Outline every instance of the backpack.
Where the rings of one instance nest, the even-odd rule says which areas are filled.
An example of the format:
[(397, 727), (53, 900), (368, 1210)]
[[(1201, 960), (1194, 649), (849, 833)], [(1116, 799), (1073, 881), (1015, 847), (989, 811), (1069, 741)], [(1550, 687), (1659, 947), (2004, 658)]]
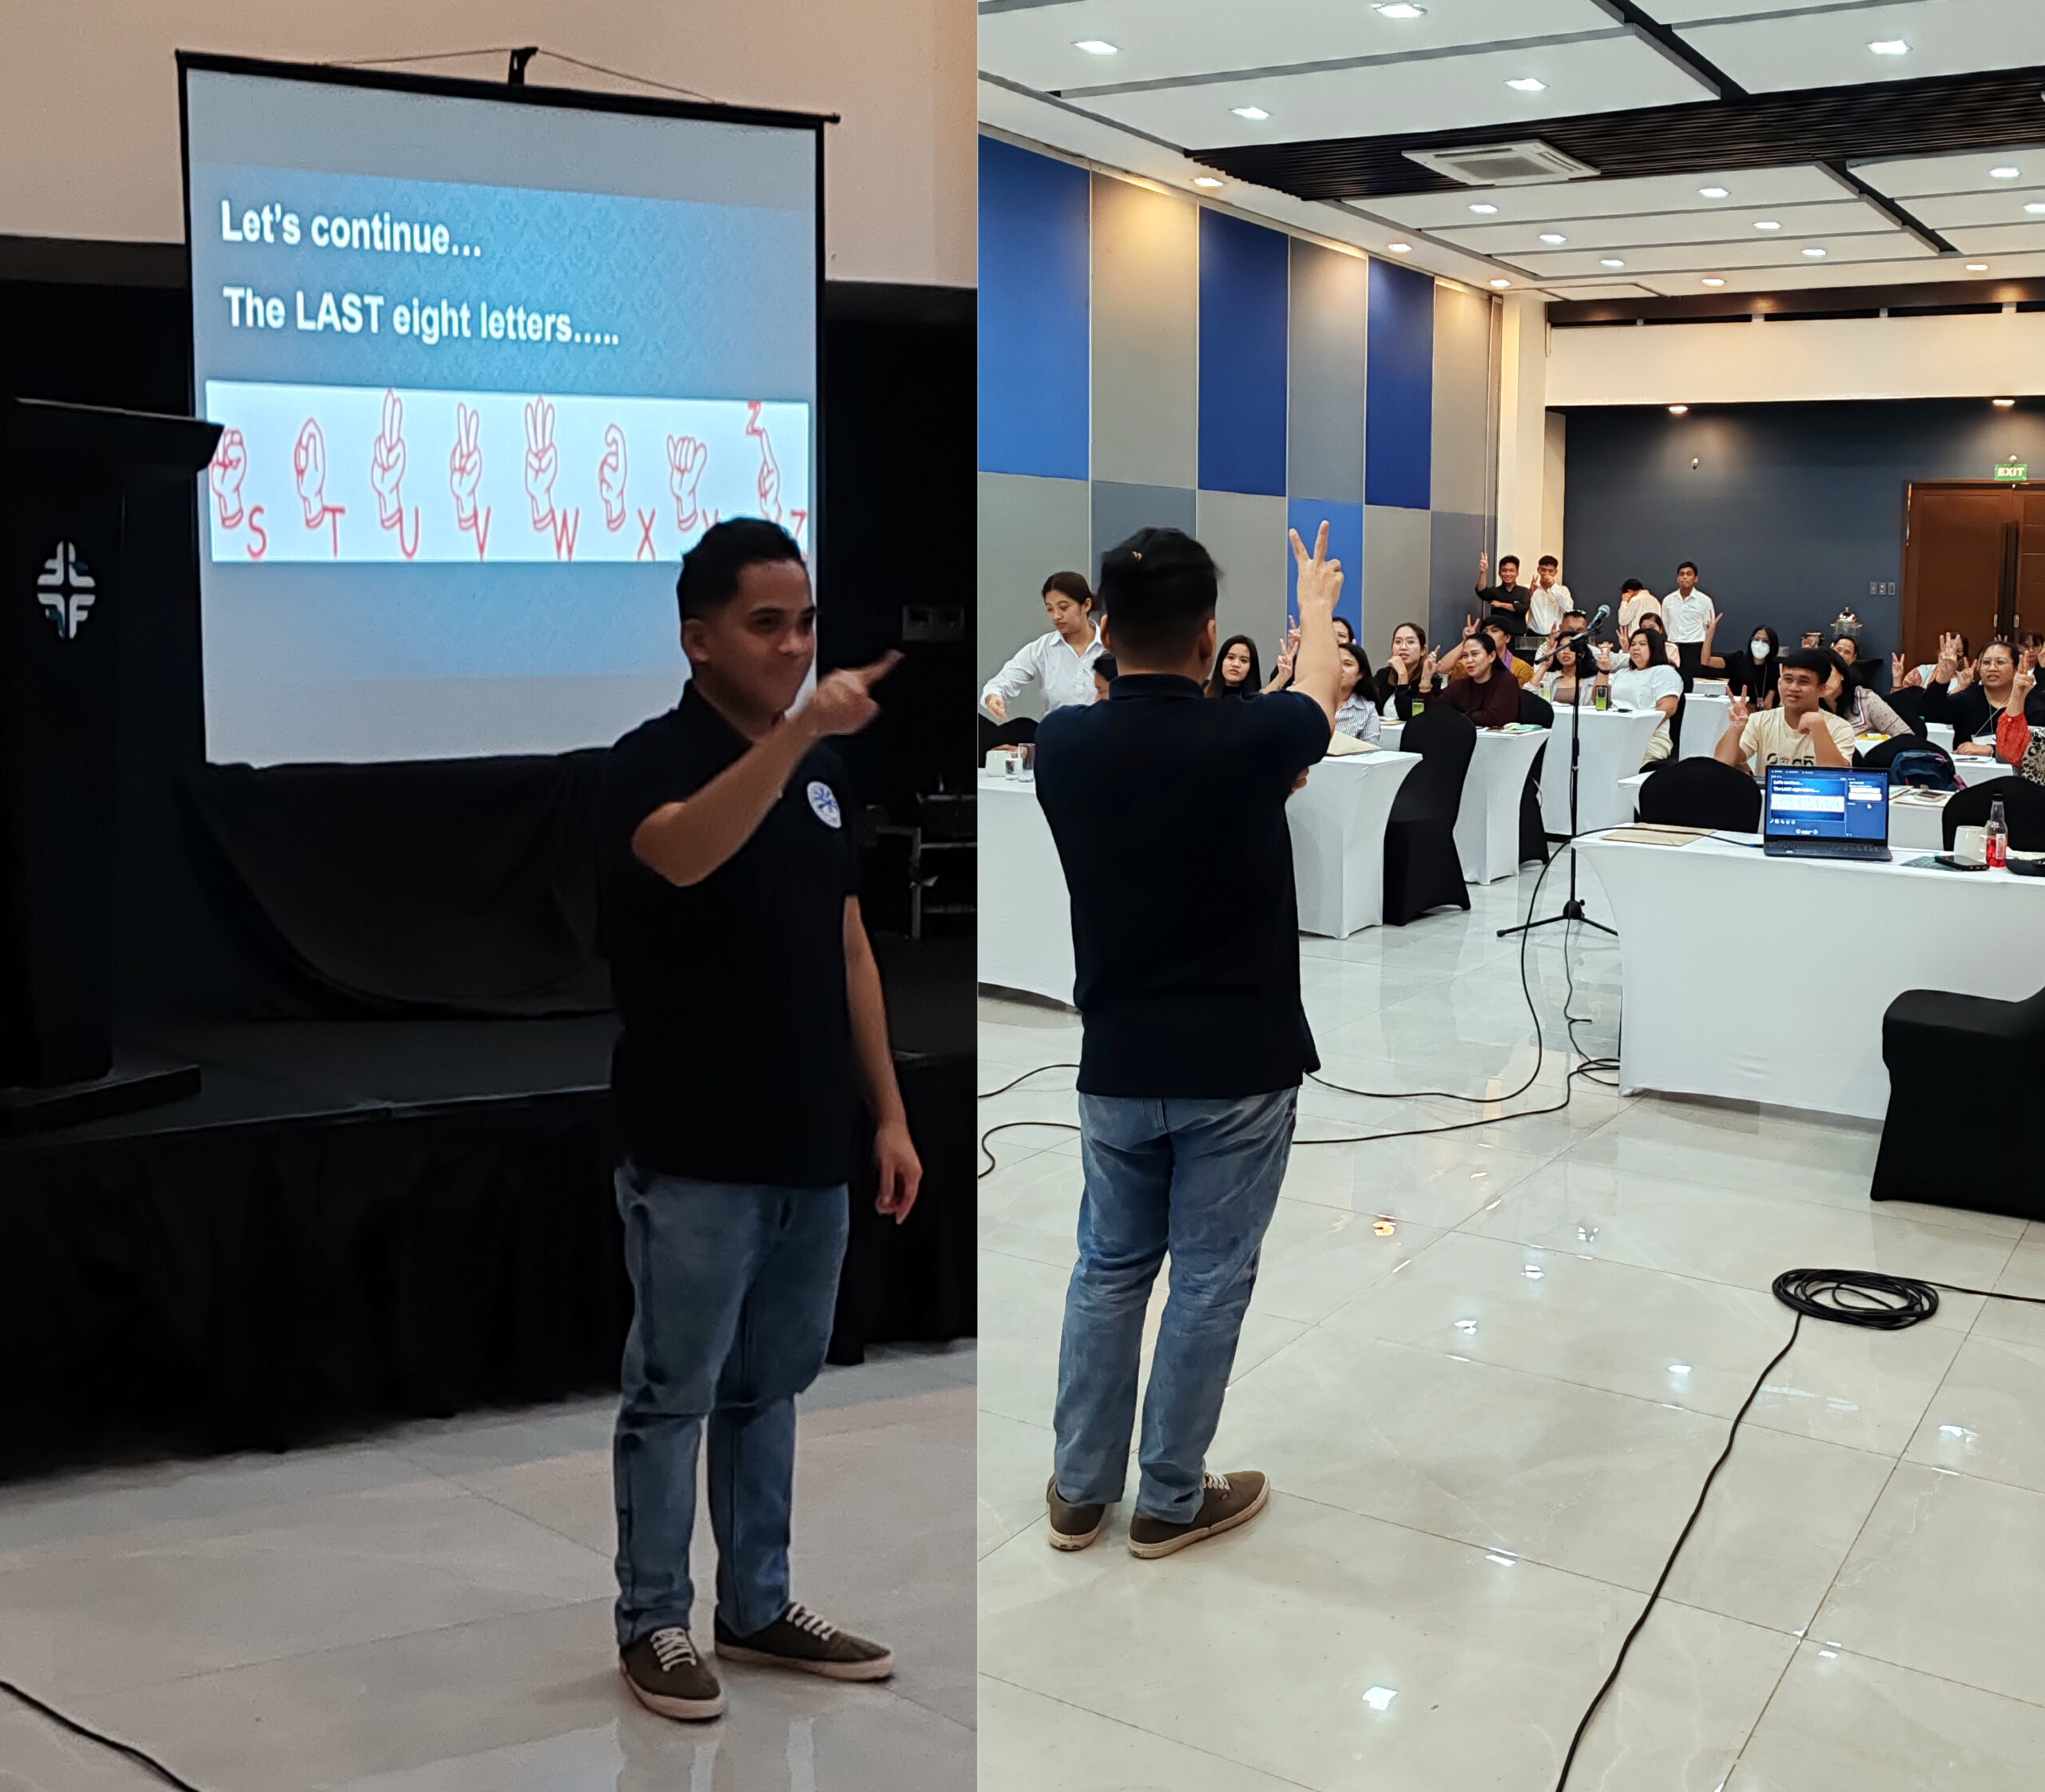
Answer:
[(1892, 789), (1905, 786), (1952, 793), (1959, 789), (1952, 759), (1943, 749), (1932, 744), (1896, 753), (1888, 765), (1888, 778)]

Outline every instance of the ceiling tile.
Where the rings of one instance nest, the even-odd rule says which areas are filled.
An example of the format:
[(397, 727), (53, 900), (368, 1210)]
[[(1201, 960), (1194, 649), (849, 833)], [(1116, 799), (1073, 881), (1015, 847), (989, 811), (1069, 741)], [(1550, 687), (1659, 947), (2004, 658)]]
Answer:
[[(1972, 193), (1996, 194), (2023, 185), (2045, 185), (2045, 145), (2033, 145), (1982, 152), (1855, 162), (1852, 172), (1870, 186), (1892, 198), (1908, 201), (1929, 196)], [(1996, 180), (1990, 171), (2011, 166), (2019, 170), (2015, 180)]]
[[(1478, 252), (1495, 255), (1545, 252), (1551, 247), (1539, 241), (1542, 232), (1566, 235), (1570, 250), (1619, 250), (1635, 247), (1804, 242), (1829, 234), (1892, 233), (1896, 227), (1874, 206), (1858, 197), (1837, 197), (1828, 204), (1713, 210), (1703, 215), (1678, 213), (1524, 223), (1471, 220), (1466, 210), (1463, 224), (1435, 227), (1430, 234)], [(1779, 232), (1761, 232), (1753, 228), (1757, 220), (1780, 223)]]
[[(1805, 242), (1742, 244), (1706, 250), (1672, 244), (1624, 252), (1626, 276), (1637, 277), (1674, 271), (1694, 271), (1699, 276), (1726, 273), (1735, 268), (1801, 269), (1811, 264), (1800, 252)], [(1822, 266), (1833, 269), (1865, 262), (1936, 257), (1900, 231), (1856, 236), (1826, 236), (1811, 244), (1827, 249)], [(1565, 250), (1510, 259), (1535, 280), (1569, 277), (1610, 277), (1614, 270), (1602, 270), (1598, 254)]]
[[(1882, 6), (1838, 6), (1809, 11), (1775, 10), (1758, 19), (1750, 0), (1724, 0), (1714, 15), (1740, 21), (1719, 25), (1683, 23), (1682, 38), (1741, 86), (1757, 93), (1918, 78), (2045, 63), (2045, 6), (2038, 0), (1904, 0)], [(1875, 54), (1870, 43), (1900, 40), (1911, 46), (1904, 55)]]
[[(1373, 197), (1360, 202), (1372, 211), (1416, 228), (1443, 228), (1471, 222), (1470, 204), (1479, 201), (1499, 205), (1498, 222), (1515, 221), (1544, 224), (1552, 221), (1684, 213), (1704, 221), (1719, 211), (1741, 217), (1753, 208), (1837, 201), (1842, 196), (1840, 183), (1821, 169), (1803, 167), (1610, 180), (1582, 180), (1539, 185)], [(1723, 186), (1729, 197), (1717, 201), (1703, 199), (1701, 189)]]

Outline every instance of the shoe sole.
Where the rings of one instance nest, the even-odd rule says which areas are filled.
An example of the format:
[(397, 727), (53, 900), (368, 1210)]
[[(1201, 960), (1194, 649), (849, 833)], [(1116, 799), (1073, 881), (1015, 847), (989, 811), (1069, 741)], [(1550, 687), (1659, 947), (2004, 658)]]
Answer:
[(895, 1671), (895, 1661), (891, 1653), (864, 1662), (809, 1661), (720, 1643), (716, 1651), (721, 1659), (790, 1670), (839, 1681), (865, 1682), (889, 1678)]
[(1076, 1552), (1086, 1548), (1096, 1540), (1105, 1524), (1105, 1518), (1092, 1529), (1084, 1533), (1069, 1533), (1059, 1532), (1054, 1524), (1048, 1531), (1049, 1540), (1052, 1548), (1063, 1552)]
[(621, 1664), (619, 1671), (633, 1696), (648, 1710), (668, 1718), (685, 1722), (704, 1722), (721, 1716), (725, 1708), (725, 1697), (721, 1691), (713, 1699), (691, 1700), (653, 1692), (640, 1686)]
[(1142, 1560), (1155, 1560), (1172, 1555), (1192, 1545), (1243, 1525), (1259, 1514), (1268, 1504), (1271, 1484), (1267, 1480), (1256, 1499), (1248, 1507), (1215, 1524), (1154, 1544), (1142, 1544), (1132, 1538), (1127, 1546), (1131, 1555)]

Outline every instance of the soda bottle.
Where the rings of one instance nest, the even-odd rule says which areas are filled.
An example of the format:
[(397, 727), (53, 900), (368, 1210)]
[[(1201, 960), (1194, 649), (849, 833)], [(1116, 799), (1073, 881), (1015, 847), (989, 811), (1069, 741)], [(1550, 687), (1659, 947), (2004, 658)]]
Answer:
[(1987, 865), (1992, 868), (2006, 867), (2007, 863), (2007, 828), (2003, 801), (1997, 798), (1992, 804), (1990, 816), (1986, 826), (1986, 858)]

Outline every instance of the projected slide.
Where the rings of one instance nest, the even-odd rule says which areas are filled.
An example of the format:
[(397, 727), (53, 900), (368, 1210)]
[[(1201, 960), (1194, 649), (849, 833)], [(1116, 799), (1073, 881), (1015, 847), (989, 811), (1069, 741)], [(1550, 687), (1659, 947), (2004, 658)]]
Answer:
[(808, 550), (816, 535), (816, 135), (814, 129), (410, 90), (397, 85), (186, 69), (195, 391), (224, 433), (201, 497), (201, 602), (208, 757), (216, 761), (367, 760), (560, 751), (606, 743), (673, 701), (684, 679), (673, 591), (677, 560), (713, 522), (743, 515), (777, 521)]

